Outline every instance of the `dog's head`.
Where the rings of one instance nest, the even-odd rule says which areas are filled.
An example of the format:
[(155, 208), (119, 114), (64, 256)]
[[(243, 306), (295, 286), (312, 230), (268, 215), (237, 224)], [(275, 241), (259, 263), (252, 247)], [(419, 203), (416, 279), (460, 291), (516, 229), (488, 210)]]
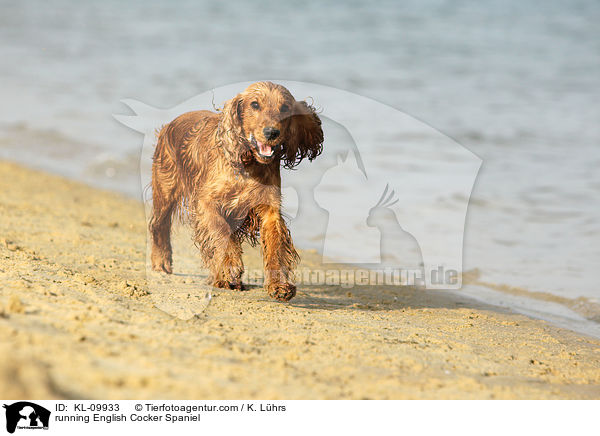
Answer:
[(262, 164), (268, 164), (278, 158), (285, 167), (291, 168), (297, 165), (305, 158), (312, 160), (322, 152), (323, 134), (320, 120), (313, 107), (303, 101), (297, 101), (285, 87), (269, 82), (259, 82), (251, 85), (244, 91), (226, 103), (222, 113), (221, 127), (222, 134), (226, 136), (221, 142), (226, 147), (230, 158), (239, 162), (244, 162), (253, 159)]

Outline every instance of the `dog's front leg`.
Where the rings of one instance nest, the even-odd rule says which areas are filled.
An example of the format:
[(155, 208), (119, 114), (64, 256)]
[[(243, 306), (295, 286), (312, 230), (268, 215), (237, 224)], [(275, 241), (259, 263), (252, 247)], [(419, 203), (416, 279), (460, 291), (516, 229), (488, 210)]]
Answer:
[(265, 288), (271, 297), (283, 301), (288, 301), (296, 295), (296, 288), (293, 282), (294, 278), (294, 269), (299, 259), (299, 257), (295, 249), (288, 229), (281, 215), (279, 208), (268, 206), (258, 208), (258, 212), (260, 219), (260, 228), (261, 242), (263, 253), (263, 259), (265, 274)]

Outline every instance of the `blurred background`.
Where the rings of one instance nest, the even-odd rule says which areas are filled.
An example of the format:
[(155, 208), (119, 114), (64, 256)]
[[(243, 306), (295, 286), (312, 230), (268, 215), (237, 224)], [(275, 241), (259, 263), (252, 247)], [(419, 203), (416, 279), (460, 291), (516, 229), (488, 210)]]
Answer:
[(600, 293), (594, 276), (600, 263), (600, 84), (600, 3), (594, 0), (533, 2), (519, 0), (468, 2), (459, 1), (357, 2), (304, 2), (293, 5), (281, 2), (115, 1), (89, 2), (32, 0), (25, 2), (0, 0), (0, 158), (12, 160), (134, 196), (141, 197), (138, 169), (142, 137), (113, 120), (112, 114), (129, 112), (119, 101), (129, 97), (159, 108), (170, 108), (204, 91), (235, 82), (272, 79), (312, 82), (360, 94), (399, 109), (451, 137), (484, 159), (467, 217), (464, 270), (478, 271), (481, 283), (463, 288), (465, 293), (598, 335)]

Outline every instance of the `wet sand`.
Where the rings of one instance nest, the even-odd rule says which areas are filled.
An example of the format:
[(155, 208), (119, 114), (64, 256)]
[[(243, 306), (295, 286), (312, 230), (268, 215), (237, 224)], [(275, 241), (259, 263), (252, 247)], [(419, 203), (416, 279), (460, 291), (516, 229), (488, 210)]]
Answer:
[[(380, 286), (345, 289), (335, 286), (301, 287), (296, 298), (287, 304), (272, 301), (258, 285), (246, 292), (217, 290), (206, 310), (185, 321), (158, 309), (146, 275), (146, 236), (143, 203), (64, 179), (0, 162), (0, 354), (0, 391), (5, 399), (77, 398), (286, 399), (371, 399), (600, 398), (600, 341), (448, 293)], [(200, 260), (182, 231), (178, 236), (174, 268), (188, 271), (172, 278), (174, 285), (202, 291), (201, 278), (191, 273)], [(257, 250), (250, 250), (245, 259), (250, 268), (260, 266)], [(312, 255), (303, 253), (304, 266), (311, 267)]]

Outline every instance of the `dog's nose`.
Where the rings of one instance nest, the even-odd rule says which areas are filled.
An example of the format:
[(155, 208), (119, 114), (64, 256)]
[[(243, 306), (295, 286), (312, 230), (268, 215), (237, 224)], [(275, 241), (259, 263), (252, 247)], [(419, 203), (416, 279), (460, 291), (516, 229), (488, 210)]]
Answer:
[(279, 136), (280, 132), (279, 130), (273, 127), (267, 127), (263, 129), (264, 137), (268, 140), (276, 139)]

